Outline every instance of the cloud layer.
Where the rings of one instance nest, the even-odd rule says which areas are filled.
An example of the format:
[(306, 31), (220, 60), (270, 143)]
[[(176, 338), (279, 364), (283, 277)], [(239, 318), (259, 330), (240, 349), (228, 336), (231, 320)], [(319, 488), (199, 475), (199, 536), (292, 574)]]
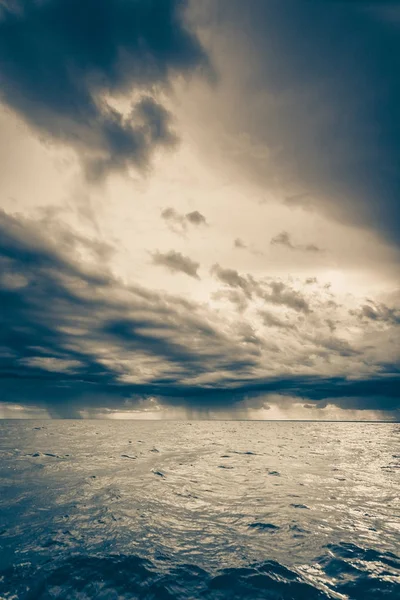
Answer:
[(207, 152), (213, 143), (219, 144), (226, 163), (243, 173), (249, 181), (256, 182), (292, 207), (321, 212), (331, 218), (360, 227), (372, 228), (396, 245), (400, 243), (400, 181), (398, 165), (400, 160), (400, 87), (398, 75), (400, 64), (400, 8), (397, 2), (342, 1), (254, 0), (219, 0), (208, 3), (201, 26), (208, 27), (211, 49), (223, 77), (218, 98), (205, 105), (206, 115), (215, 114), (213, 129), (217, 133), (212, 143), (208, 137)]
[[(394, 411), (399, 405), (399, 365), (396, 346), (399, 311), (384, 305), (370, 304), (376, 319), (362, 305), (352, 314), (334, 302), (329, 291), (300, 292), (280, 281), (261, 281), (215, 264), (213, 274), (222, 285), (221, 292), (241, 292), (247, 301), (245, 318), (234, 312), (225, 317), (214, 307), (123, 283), (111, 273), (103, 257), (110, 251), (100, 241), (86, 238), (55, 222), (44, 234), (43, 222), (2, 213), (0, 217), (1, 295), (1, 355), (2, 401), (44, 406), (57, 416), (76, 415), (83, 408), (103, 406), (122, 407), (152, 395), (172, 405), (199, 407), (218, 406), (232, 407), (250, 397), (262, 399), (266, 393), (278, 393), (318, 401), (329, 398), (343, 406)], [(358, 334), (350, 340), (333, 333), (328, 320), (329, 314), (342, 332), (358, 326)], [(90, 250), (87, 260), (81, 261), (81, 245)]]
[[(175, 146), (178, 138), (171, 128), (171, 114), (153, 95), (165, 91), (176, 76), (187, 76), (199, 67), (209, 69), (208, 60), (198, 41), (184, 26), (182, 11), (185, 3), (178, 0), (166, 0), (161, 3), (153, 1), (98, 0), (62, 0), (32, 1), (14, 0), (0, 6), (0, 79), (2, 99), (42, 135), (72, 147), (79, 153), (89, 176), (98, 178), (111, 170), (124, 170), (131, 166), (146, 170), (155, 149), (162, 147), (166, 148)], [(127, 92), (134, 92), (139, 96), (128, 111), (116, 110), (114, 101)]]
[(397, 271), (399, 235), (400, 13), (396, 3), (280, 0), (102, 0), (0, 0), (0, 121), (1, 205), (8, 208), (0, 213), (0, 402), (29, 405), (32, 414), (44, 407), (56, 416), (76, 416), (92, 410), (152, 410), (189, 408), (194, 411), (268, 410), (269, 402), (353, 411), (385, 411), (391, 419), (399, 408), (400, 302)]

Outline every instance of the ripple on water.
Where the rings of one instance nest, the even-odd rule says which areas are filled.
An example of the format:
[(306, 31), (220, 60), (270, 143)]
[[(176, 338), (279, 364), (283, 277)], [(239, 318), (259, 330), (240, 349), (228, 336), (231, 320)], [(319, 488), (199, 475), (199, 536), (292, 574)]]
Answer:
[(145, 600), (187, 600), (197, 598), (203, 598), (207, 600), (244, 599), (254, 600), (261, 599), (282, 600), (287, 599), (320, 600), (334, 597), (299, 572), (288, 568), (275, 561), (270, 561), (245, 567), (222, 569), (213, 573), (207, 571), (197, 566), (188, 564), (171, 564), (167, 557), (155, 563), (134, 555), (84, 556), (77, 555), (57, 564), (47, 563), (36, 569), (27, 564), (10, 568), (2, 572), (2, 580), (13, 584), (17, 600), (48, 600), (52, 599), (67, 600), (90, 600), (94, 598), (112, 600), (131, 600), (136, 597)]
[(395, 478), (399, 465), (397, 425), (254, 423), (172, 423), (48, 422), (45, 430), (31, 428), (38, 423), (0, 423), (1, 458), (0, 463), (0, 598), (24, 600), (130, 600), (137, 599), (211, 600), (240, 599), (307, 600), (317, 598), (376, 600), (394, 598), (400, 587), (399, 545)]

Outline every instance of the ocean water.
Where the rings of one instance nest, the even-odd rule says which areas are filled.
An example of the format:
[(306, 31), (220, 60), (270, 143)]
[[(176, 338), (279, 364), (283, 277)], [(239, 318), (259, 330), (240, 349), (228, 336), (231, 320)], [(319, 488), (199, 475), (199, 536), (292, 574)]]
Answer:
[(399, 511), (400, 425), (394, 424), (267, 422), (1, 421), (0, 426), (0, 598), (11, 600), (39, 600), (216, 599), (321, 599), (326, 598), (375, 600), (400, 597), (400, 526)]

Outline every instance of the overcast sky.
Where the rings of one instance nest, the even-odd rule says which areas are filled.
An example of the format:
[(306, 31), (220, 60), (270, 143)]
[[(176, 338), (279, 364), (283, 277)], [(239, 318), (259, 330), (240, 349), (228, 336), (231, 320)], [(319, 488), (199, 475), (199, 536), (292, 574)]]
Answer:
[(398, 2), (317, 0), (39, 0), (0, 0), (0, 375), (0, 417), (17, 417), (398, 419), (400, 404), (400, 268), (400, 7)]

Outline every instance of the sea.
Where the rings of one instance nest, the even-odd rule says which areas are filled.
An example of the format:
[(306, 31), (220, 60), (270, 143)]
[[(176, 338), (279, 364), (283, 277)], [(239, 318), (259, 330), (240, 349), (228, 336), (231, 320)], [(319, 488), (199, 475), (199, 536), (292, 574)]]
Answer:
[(390, 423), (209, 421), (15, 420), (0, 421), (0, 600), (106, 600), (269, 599), (280, 600), (349, 599), (376, 600), (400, 597), (400, 513), (399, 508), (400, 424)]

